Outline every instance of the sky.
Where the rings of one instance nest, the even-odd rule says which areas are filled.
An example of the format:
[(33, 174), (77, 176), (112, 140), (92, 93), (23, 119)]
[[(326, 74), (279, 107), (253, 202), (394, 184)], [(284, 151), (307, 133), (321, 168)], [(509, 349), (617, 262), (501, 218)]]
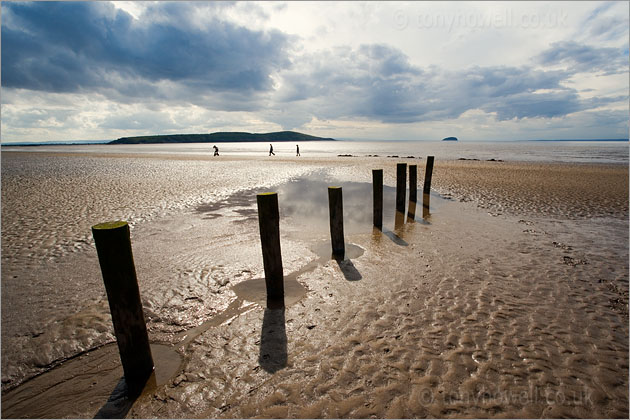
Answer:
[(145, 2), (1, 2), (1, 139), (3, 143), (32, 141), (103, 140), (138, 135), (230, 131), (267, 132), (293, 130), (317, 136), (361, 140), (437, 140), (452, 135), (462, 140), (594, 139), (629, 138), (629, 2)]

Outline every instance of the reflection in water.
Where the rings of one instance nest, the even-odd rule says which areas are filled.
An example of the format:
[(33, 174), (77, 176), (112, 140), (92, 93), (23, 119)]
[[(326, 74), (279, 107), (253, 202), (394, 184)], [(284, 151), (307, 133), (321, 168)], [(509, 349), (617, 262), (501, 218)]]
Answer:
[(285, 321), (285, 309), (284, 307), (276, 309), (265, 309), (261, 334), (259, 359), (259, 363), (262, 368), (269, 373), (273, 373), (286, 367), (288, 358), (287, 349), (287, 339)]
[[(324, 233), (329, 232), (329, 215), (327, 190), (330, 185), (334, 184), (343, 187), (344, 228), (345, 234), (352, 234), (369, 232), (373, 225), (372, 202), (372, 183), (342, 182), (335, 180), (325, 180), (322, 175), (321, 179), (299, 178), (278, 187), (280, 212), (282, 217), (289, 216), (293, 218), (295, 223), (309, 229)], [(395, 188), (383, 186), (383, 218), (386, 219), (393, 216), (395, 201)]]
[[(346, 234), (368, 233), (373, 229), (373, 213), (372, 198), (373, 192), (371, 183), (346, 182), (328, 179), (322, 174), (306, 178), (298, 178), (278, 187), (280, 212), (282, 217), (291, 217), (293, 223), (300, 225), (303, 229), (325, 234), (329, 233), (329, 215), (327, 190), (330, 185), (334, 184), (343, 187), (344, 229)], [(422, 219), (418, 218), (416, 212), (418, 203), (410, 201), (406, 219), (404, 213), (395, 212), (396, 188), (383, 185), (383, 222), (394, 219), (394, 229), (400, 240), (400, 231), (404, 224), (413, 221), (424, 223), (430, 214), (429, 209), (430, 198), (429, 194), (423, 194), (423, 210)], [(434, 199), (440, 197), (434, 194)], [(383, 227), (383, 234), (387, 230)]]

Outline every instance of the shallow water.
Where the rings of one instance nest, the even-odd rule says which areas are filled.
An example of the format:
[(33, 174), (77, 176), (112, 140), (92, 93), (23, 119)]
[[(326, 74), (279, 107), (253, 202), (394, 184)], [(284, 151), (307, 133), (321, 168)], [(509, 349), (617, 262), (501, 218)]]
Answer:
[[(392, 157), (422, 159), (432, 155), (445, 160), (466, 159), (542, 162), (605, 163), (627, 164), (629, 157), (629, 142), (571, 141), (474, 141), (463, 140), (456, 142), (426, 141), (337, 141), (305, 142), (300, 145), (302, 159), (315, 158), (331, 158), (339, 155)], [(16, 147), (3, 145), (2, 150), (13, 151), (39, 151), (118, 154), (133, 153), (165, 155), (190, 155), (211, 157), (213, 153), (212, 144), (204, 143), (185, 144), (115, 145), (91, 145)], [(258, 143), (220, 143), (221, 156), (244, 157), (264, 157), (268, 155), (267, 145)], [(295, 156), (295, 143), (275, 143), (274, 149), (278, 157), (288, 157)]]
[[(291, 224), (303, 229), (307, 235), (327, 235), (329, 231), (328, 186), (337, 186), (342, 188), (344, 216), (344, 231), (348, 234), (354, 234), (371, 232), (373, 224), (372, 196), (373, 192), (372, 184), (365, 182), (351, 182), (328, 177), (324, 174), (313, 173), (306, 177), (295, 178), (277, 188), (281, 217), (289, 218)], [(397, 212), (395, 208), (396, 188), (383, 185), (383, 225), (385, 229), (393, 229), (396, 225)], [(438, 194), (433, 192), (429, 201), (431, 207), (430, 212), (435, 213), (443, 205), (445, 200)], [(419, 192), (417, 204), (411, 206), (415, 209), (411, 220), (422, 221), (422, 192)], [(407, 187), (405, 208), (410, 210), (409, 191)], [(418, 188), (423, 189), (421, 184)]]

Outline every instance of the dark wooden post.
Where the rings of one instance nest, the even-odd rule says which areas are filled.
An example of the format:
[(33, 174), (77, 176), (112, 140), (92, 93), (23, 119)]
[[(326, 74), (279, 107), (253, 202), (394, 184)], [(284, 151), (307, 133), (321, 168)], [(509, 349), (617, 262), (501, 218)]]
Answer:
[(434, 156), (427, 156), (426, 170), (424, 182), (424, 186), (423, 193), (427, 194), (430, 193), (431, 183), (432, 174), (434, 161)]
[(284, 298), (283, 270), (280, 241), (278, 197), (276, 192), (257, 194), (257, 202), (260, 234), (261, 240), (267, 297), (268, 306), (273, 303), (274, 308), (279, 302), (283, 303)]
[(400, 237), (400, 233), (404, 225), (405, 220), (404, 215), (404, 213), (397, 211), (395, 213), (395, 218), (394, 229), (399, 235)]
[(342, 189), (341, 187), (328, 187), (329, 206), (330, 226), (332, 249), (333, 256), (342, 257), (345, 255), (345, 249), (343, 225), (343, 212)]
[(373, 185), (373, 225), (378, 228), (382, 228), (383, 206), (383, 169), (375, 169), (372, 171)]
[(409, 191), (410, 189), (409, 197), (409, 201), (415, 203), (417, 202), (417, 165), (409, 165)]
[(128, 224), (122, 220), (94, 225), (92, 230), (102, 274), (107, 294), (115, 333), (128, 390), (130, 394), (139, 394), (154, 370), (154, 366), (142, 306), (133, 258)]
[(415, 220), (415, 216), (416, 208), (417, 204), (416, 201), (411, 201), (410, 199), (409, 203), (407, 215), (407, 218), (408, 222), (411, 222)]
[(428, 193), (423, 193), (423, 219), (426, 219), (430, 214), (430, 194)]
[(396, 212), (404, 213), (405, 209), (406, 199), (406, 163), (397, 163), (397, 176), (396, 199)]

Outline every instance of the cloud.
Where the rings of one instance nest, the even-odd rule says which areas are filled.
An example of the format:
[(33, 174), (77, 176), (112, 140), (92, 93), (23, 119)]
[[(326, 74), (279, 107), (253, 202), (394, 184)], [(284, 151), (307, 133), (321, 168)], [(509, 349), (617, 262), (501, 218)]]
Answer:
[(606, 75), (626, 73), (628, 70), (628, 61), (627, 46), (621, 48), (603, 47), (595, 47), (570, 41), (553, 43), (549, 49), (541, 53), (537, 58), (538, 62), (545, 66), (549, 66), (560, 65), (566, 67), (571, 73), (586, 72), (601, 72)]
[(145, 19), (135, 20), (128, 14), (109, 3), (97, 2), (35, 2), (31, 3), (7, 3), (3, 5), (2, 48), (2, 87), (59, 92), (71, 92), (94, 90), (140, 98), (156, 95), (163, 98), (178, 99), (182, 96), (177, 89), (162, 90), (158, 84), (164, 82), (176, 83), (187, 94), (208, 94), (214, 92), (264, 92), (273, 88), (271, 74), (290, 65), (287, 49), (290, 37), (278, 31), (255, 31), (215, 18), (206, 22), (204, 27), (184, 27), (189, 11), (187, 3), (152, 5)]
[(451, 70), (436, 66), (414, 67), (401, 51), (387, 45), (364, 45), (354, 49), (347, 47), (322, 51), (296, 59), (294, 67), (281, 73), (283, 83), (276, 95), (277, 107), (284, 109), (290, 107), (301, 118), (288, 118), (283, 114), (271, 115), (287, 128), (299, 121), (338, 119), (365, 119), (391, 123), (407, 123), (453, 119), (470, 110), (477, 109), (494, 114), (500, 120), (540, 117), (549, 118), (566, 115), (584, 109), (588, 103), (581, 100), (576, 90), (562, 85), (573, 73), (563, 70), (538, 70), (527, 64), (519, 67), (501, 66), (478, 66), (457, 70)]
[(629, 8), (627, 2), (605, 2), (598, 5), (584, 20), (580, 26), (581, 30), (588, 38), (591, 42), (595, 40), (612, 41), (614, 42), (620, 39), (628, 40), (628, 30), (629, 17), (628, 19)]
[[(147, 132), (182, 132), (251, 127), (280, 127), (290, 130), (329, 123), (361, 130), (368, 126), (402, 132), (404, 125), (476, 124), (470, 115), (482, 115), (485, 126), (491, 119), (498, 127), (518, 121), (533, 127), (532, 120), (568, 120), (589, 111), (603, 112), (627, 108), (627, 81), (619, 81), (628, 71), (627, 18), (617, 17), (621, 5), (610, 3), (588, 10), (581, 39), (558, 32), (542, 52), (540, 40), (523, 51), (513, 47), (524, 35), (505, 26), (498, 47), (495, 28), (489, 32), (482, 28), (452, 36), (446, 31), (415, 30), (416, 39), (400, 31), (382, 29), (393, 22), (381, 16), (390, 6), (343, 4), (347, 23), (338, 17), (326, 26), (325, 42), (313, 33), (302, 38), (271, 28), (268, 23), (281, 15), (294, 27), (316, 14), (313, 4), (297, 15), (284, 16), (285, 10), (301, 7), (294, 4), (276, 6), (221, 2), (151, 2), (133, 6), (133, 16), (122, 5), (105, 2), (10, 2), (3, 4), (2, 41), (3, 133), (26, 133), (30, 127), (44, 133), (80, 132), (81, 126), (95, 138)], [(367, 26), (379, 24), (379, 29), (367, 36)], [(306, 25), (325, 24), (322, 17)], [(419, 9), (409, 17), (426, 15)]]

